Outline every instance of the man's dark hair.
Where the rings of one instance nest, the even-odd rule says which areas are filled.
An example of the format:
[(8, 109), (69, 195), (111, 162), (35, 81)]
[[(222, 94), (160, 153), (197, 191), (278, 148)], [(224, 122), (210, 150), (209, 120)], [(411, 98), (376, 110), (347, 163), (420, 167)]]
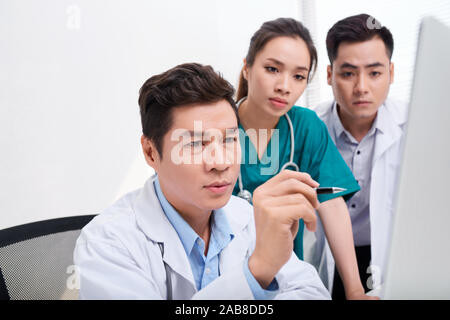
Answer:
[(144, 83), (139, 92), (140, 96), (138, 102), (140, 107), (140, 111), (143, 135), (147, 138), (153, 141), (160, 156), (162, 157), (162, 141), (164, 136), (170, 129), (172, 125), (172, 110), (175, 108), (195, 104), (203, 104), (214, 103), (223, 100), (229, 102), (235, 113), (238, 120), (237, 108), (233, 99), (234, 89), (231, 84), (220, 75), (215, 72), (211, 66), (206, 66), (196, 63), (185, 63), (177, 66), (161, 74), (153, 76)]
[(352, 43), (368, 41), (376, 37), (378, 37), (384, 42), (389, 59), (391, 59), (394, 47), (393, 37), (390, 31), (371, 16), (367, 14), (358, 14), (360, 15), (351, 16), (337, 22), (332, 27), (328, 32), (326, 40), (326, 46), (331, 66), (337, 57), (339, 45), (343, 42), (347, 42)]

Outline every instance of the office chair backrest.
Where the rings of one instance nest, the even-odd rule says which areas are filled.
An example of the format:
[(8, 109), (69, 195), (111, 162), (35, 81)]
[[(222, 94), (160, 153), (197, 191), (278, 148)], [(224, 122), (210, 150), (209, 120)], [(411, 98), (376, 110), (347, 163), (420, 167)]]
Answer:
[(54, 219), (36, 222), (0, 230), (0, 299), (13, 300), (42, 300), (65, 299), (76, 299), (78, 295), (78, 282), (76, 270), (73, 264), (73, 250), (80, 231), (95, 215), (87, 215)]

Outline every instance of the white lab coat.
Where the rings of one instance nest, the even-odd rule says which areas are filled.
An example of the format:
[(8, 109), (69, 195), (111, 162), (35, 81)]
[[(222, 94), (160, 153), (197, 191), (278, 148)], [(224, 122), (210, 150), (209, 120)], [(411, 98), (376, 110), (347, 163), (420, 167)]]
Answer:
[[(389, 247), (393, 216), (393, 202), (395, 194), (404, 139), (404, 128), (407, 118), (407, 105), (391, 99), (387, 99), (382, 107), (386, 109), (384, 123), (385, 132), (376, 136), (374, 154), (371, 177), (370, 206), (371, 250), (371, 275), (373, 283), (373, 289), (377, 289), (384, 281), (387, 253)], [(306, 231), (305, 239), (306, 245), (305, 260), (315, 265), (323, 282), (332, 293), (335, 263), (324, 233), (323, 226), (319, 220), (317, 231), (315, 235)], [(313, 109), (329, 128), (329, 134), (336, 144), (336, 137), (334, 132), (331, 128), (331, 111), (334, 101), (330, 101), (319, 105)]]
[[(243, 273), (243, 263), (253, 250), (255, 243), (255, 230), (252, 206), (242, 199), (232, 196), (227, 205), (223, 208), (235, 237), (220, 254), (219, 259), (220, 276), (200, 291), (197, 290), (187, 255), (177, 233), (163, 212), (154, 190), (153, 178), (150, 178), (143, 188), (128, 194), (91, 221), (82, 231), (77, 241), (74, 253), (74, 260), (80, 275), (80, 299), (166, 299), (168, 290), (166, 276), (171, 278), (173, 299), (255, 299)], [(297, 259), (294, 253), (289, 261), (285, 264), (276, 276), (280, 290), (275, 299), (330, 299), (329, 295), (313, 266)], [(158, 243), (164, 246), (164, 259), (160, 247)], [(164, 262), (169, 266), (167, 275)]]

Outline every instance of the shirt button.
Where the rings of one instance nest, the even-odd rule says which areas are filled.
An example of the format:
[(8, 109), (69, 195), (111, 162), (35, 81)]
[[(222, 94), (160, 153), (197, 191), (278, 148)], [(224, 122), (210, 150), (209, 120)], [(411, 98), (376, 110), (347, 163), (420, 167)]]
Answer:
[(206, 268), (205, 270), (206, 274), (210, 274), (211, 270), (210, 268)]
[(197, 241), (196, 241), (199, 246), (201, 245), (201, 239), (197, 239)]
[(354, 204), (352, 204), (351, 207), (354, 208), (357, 206)]
[(361, 153), (358, 149), (357, 154), (359, 155)]

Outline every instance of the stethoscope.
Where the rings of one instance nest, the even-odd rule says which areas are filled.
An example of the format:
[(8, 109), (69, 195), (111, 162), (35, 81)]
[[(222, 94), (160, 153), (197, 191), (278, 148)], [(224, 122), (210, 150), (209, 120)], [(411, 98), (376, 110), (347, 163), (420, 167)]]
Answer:
[[(297, 164), (293, 162), (295, 142), (294, 132), (292, 123), (290, 118), (288, 114), (287, 113), (284, 115), (289, 125), (290, 133), (291, 137), (291, 141), (290, 160), (281, 167), (280, 171), (284, 170), (288, 167), (293, 167), (297, 172), (300, 171), (298, 166)], [(238, 180), (239, 190), (240, 190), (237, 196), (248, 201), (250, 203), (252, 203), (252, 195), (249, 191), (244, 189), (242, 180), (242, 176), (240, 172), (239, 174)], [(238, 101), (236, 105), (238, 109), (241, 104), (247, 97), (244, 97)]]

